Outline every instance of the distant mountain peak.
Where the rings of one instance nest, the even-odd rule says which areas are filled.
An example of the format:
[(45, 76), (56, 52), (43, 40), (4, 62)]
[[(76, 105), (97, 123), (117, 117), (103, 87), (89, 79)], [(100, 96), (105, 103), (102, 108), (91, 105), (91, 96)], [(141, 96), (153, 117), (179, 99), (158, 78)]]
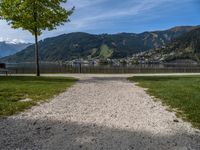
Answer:
[(199, 25), (197, 26), (177, 26), (170, 29), (168, 30), (174, 32), (179, 32), (184, 31), (188, 32), (195, 29), (200, 27)]
[(0, 39), (1, 40), (0, 43), (0, 57), (3, 57), (8, 56), (14, 54), (24, 49), (30, 45), (32, 44), (30, 43), (24, 43), (23, 41), (15, 40), (10, 40), (12, 41), (8, 40), (4, 41), (5, 40)]
[(7, 44), (25, 44), (28, 42), (25, 42), (25, 41), (21, 39), (17, 39), (5, 38), (0, 37), (0, 42), (5, 42)]

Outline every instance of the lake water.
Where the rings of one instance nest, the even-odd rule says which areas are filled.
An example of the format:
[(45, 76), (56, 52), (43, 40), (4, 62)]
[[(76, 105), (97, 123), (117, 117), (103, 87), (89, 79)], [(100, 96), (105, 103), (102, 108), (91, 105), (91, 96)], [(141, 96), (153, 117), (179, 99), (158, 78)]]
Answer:
[[(91, 65), (85, 64), (79, 65), (81, 64), (73, 65), (69, 65), (56, 63), (52, 63), (46, 62), (48, 63), (40, 63), (40, 69), (42, 73), (156, 73), (183, 72), (200, 72), (200, 65), (184, 64), (148, 64), (128, 65), (101, 65)], [(33, 63), (14, 63), (12, 64), (6, 64), (6, 67), (14, 73), (35, 73), (35, 64)]]

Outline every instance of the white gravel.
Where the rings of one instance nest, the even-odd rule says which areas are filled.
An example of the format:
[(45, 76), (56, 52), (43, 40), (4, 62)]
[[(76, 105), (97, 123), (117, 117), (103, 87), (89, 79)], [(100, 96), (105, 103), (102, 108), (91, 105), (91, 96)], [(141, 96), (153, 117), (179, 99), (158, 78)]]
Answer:
[(126, 76), (104, 75), (96, 75), (92, 76), (82, 75), (80, 81), (67, 91), (54, 98), (51, 102), (42, 104), (20, 114), (9, 117), (8, 118), (0, 119), (0, 149), (11, 150), (17, 149), (20, 150), (34, 149), (55, 150), (74, 150), (78, 149), (89, 150), (97, 150), (101, 149), (112, 150), (127, 150), (131, 149), (140, 150), (146, 149), (153, 150), (187, 150), (189, 149), (200, 150), (200, 131), (191, 127), (190, 123), (184, 123), (181, 119), (177, 119), (174, 113), (166, 111), (166, 108), (159, 103), (153, 101), (151, 97), (145, 93), (145, 90), (126, 80)]

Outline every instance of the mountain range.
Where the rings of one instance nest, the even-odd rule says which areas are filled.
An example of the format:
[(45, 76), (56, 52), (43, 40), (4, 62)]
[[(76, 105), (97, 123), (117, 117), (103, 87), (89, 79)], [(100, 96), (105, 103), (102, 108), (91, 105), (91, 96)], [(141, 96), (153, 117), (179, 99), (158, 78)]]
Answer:
[(0, 44), (0, 58), (3, 57), (7, 56), (12, 55), (22, 50), (31, 45), (30, 43), (16, 43), (12, 42), (11, 44), (11, 42), (1, 41)]
[(152, 49), (152, 50), (141, 53), (134, 56), (135, 61), (139, 61), (154, 62), (185, 62), (190, 63), (189, 62), (193, 63), (195, 62), (200, 63), (200, 28), (196, 28), (196, 29), (190, 31), (172, 40), (173, 41), (160, 48)]
[(165, 59), (167, 60), (173, 60), (179, 58), (190, 59), (195, 60), (199, 62), (200, 62), (200, 28), (193, 30), (186, 34), (174, 40), (168, 45), (163, 49), (160, 50), (165, 54), (173, 53), (176, 55), (172, 55), (169, 57)]
[[(65, 34), (55, 37), (45, 39), (39, 42), (40, 54), (40, 61), (66, 61), (81, 58), (85, 59), (100, 58), (119, 58), (130, 57), (135, 53), (148, 51), (154, 49), (166, 48), (166, 45), (178, 38), (183, 36), (200, 27), (198, 26), (181, 26), (175, 27), (164, 31), (160, 31), (144, 32), (139, 34), (131, 33), (107, 34), (103, 34), (97, 35), (79, 32), (73, 33)], [(13, 55), (5, 57), (0, 60), (6, 62), (34, 62), (34, 45), (31, 45), (23, 50)]]

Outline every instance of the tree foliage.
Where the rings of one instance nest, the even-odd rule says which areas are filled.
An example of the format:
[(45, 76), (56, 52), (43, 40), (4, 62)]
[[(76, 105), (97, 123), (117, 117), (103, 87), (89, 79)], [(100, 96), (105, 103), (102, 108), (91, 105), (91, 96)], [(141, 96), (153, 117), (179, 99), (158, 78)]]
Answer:
[(69, 21), (69, 17), (72, 13), (74, 9), (74, 8), (67, 10), (61, 6), (62, 3), (66, 3), (68, 1), (64, 0), (1, 0), (0, 3), (0, 16), (4, 19), (8, 21), (10, 25), (14, 28), (21, 28), (30, 32), (34, 35), (36, 30), (38, 35), (42, 34), (42, 31), (47, 29), (48, 30), (52, 30), (56, 28), (56, 26), (62, 25), (64, 22), (68, 22)]

